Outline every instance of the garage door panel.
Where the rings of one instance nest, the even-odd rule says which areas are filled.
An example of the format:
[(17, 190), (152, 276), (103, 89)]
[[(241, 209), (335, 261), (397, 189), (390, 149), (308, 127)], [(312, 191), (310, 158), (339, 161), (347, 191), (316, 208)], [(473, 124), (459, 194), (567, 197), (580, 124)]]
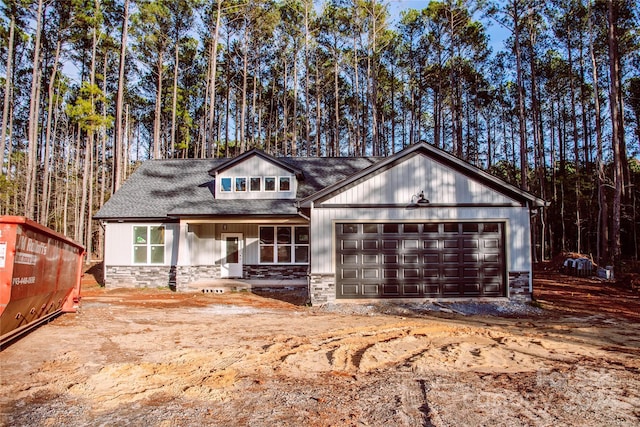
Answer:
[(424, 296), (427, 297), (436, 297), (440, 296), (440, 285), (438, 284), (424, 284), (423, 286)]
[(358, 270), (356, 269), (351, 269), (343, 268), (341, 274), (342, 279), (357, 279), (358, 277)]
[(406, 254), (402, 256), (403, 264), (418, 264), (419, 262), (419, 255), (417, 254)]
[(423, 249), (437, 249), (439, 241), (434, 239), (431, 239), (427, 240), (423, 240)]
[(412, 279), (420, 277), (420, 274), (419, 269), (415, 268), (416, 269), (406, 269), (406, 268), (402, 270), (403, 272), (403, 277), (406, 278)]
[(357, 265), (358, 263), (358, 255), (352, 254), (342, 254), (341, 256), (341, 260), (343, 265)]
[(363, 250), (378, 250), (379, 248), (379, 244), (378, 240), (371, 240), (367, 239), (362, 241), (362, 246)]
[(372, 264), (377, 265), (379, 262), (379, 255), (377, 254), (363, 254), (362, 257), (362, 264)]
[(365, 279), (378, 279), (379, 277), (379, 271), (376, 267), (376, 269), (366, 269), (366, 268), (362, 270), (362, 278)]
[(458, 264), (460, 261), (460, 253), (458, 252), (445, 252), (443, 253), (442, 254), (442, 262), (445, 263), (451, 263)]
[(337, 251), (336, 258), (337, 298), (405, 297), (409, 298), (428, 297), (505, 296), (505, 277), (503, 233), (504, 223), (444, 223), (369, 223), (336, 225)]
[(408, 297), (415, 297), (420, 296), (421, 290), (422, 285), (415, 283), (405, 283), (403, 287), (403, 294)]
[(351, 297), (355, 298), (360, 296), (359, 289), (359, 285), (355, 284), (342, 284), (340, 288), (342, 291), (342, 295), (345, 297)]
[(401, 286), (399, 283), (393, 283), (391, 284), (383, 284), (382, 288), (383, 290), (383, 296), (400, 296), (400, 292)]
[(438, 264), (439, 262), (439, 254), (437, 253), (425, 253), (427, 254), (423, 254), (423, 264)]
[(380, 292), (380, 288), (379, 284), (375, 283), (377, 284), (363, 284), (362, 287), (362, 291), (364, 296), (378, 296)]
[(393, 279), (398, 278), (400, 277), (400, 273), (399, 269), (384, 269), (383, 274), (383, 278), (388, 279)]
[(446, 282), (442, 284), (442, 294), (445, 296), (460, 296), (461, 292), (459, 283), (450, 283)]
[(480, 295), (481, 291), (481, 285), (478, 283), (467, 283), (463, 284), (463, 291), (465, 295)]

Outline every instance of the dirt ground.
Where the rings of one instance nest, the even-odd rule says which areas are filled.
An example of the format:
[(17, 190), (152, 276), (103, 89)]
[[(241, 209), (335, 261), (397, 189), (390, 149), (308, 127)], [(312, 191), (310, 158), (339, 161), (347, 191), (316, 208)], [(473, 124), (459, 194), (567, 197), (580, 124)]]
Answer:
[(258, 295), (247, 292), (217, 294), (177, 293), (166, 290), (104, 290), (86, 275), (80, 313), (62, 315), (4, 349), (0, 354), (0, 424), (8, 426), (180, 426), (203, 425), (228, 426), (511, 426), (516, 425), (571, 426), (636, 426), (640, 424), (640, 294), (627, 286), (539, 271), (535, 280), (537, 306), (504, 311), (500, 306), (442, 304), (426, 309), (417, 305), (379, 305), (304, 307), (301, 294), (269, 292)]

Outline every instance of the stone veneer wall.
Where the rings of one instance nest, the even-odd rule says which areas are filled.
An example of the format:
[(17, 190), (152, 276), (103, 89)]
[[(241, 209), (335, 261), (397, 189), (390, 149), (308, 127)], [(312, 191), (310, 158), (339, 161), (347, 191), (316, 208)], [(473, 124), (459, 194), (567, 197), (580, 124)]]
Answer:
[(139, 266), (105, 266), (104, 278), (105, 288), (141, 288), (145, 287), (154, 288), (158, 288), (170, 286), (175, 286), (175, 267), (166, 266), (137, 265)]
[(522, 303), (531, 302), (532, 298), (529, 286), (530, 274), (527, 270), (522, 272), (509, 272), (509, 299), (512, 301)]
[(336, 295), (335, 274), (310, 274), (309, 296), (312, 305), (320, 305), (328, 303), (332, 303), (336, 301)]
[(283, 280), (289, 280), (306, 279), (307, 277), (308, 265), (243, 265), (243, 275), (245, 279), (260, 279)]
[(186, 288), (191, 283), (201, 280), (216, 279), (220, 278), (220, 265), (201, 265), (197, 266), (176, 266), (176, 289), (179, 290)]
[[(221, 265), (180, 266), (156, 266), (141, 265), (137, 266), (105, 266), (105, 287), (110, 288), (124, 287), (129, 288), (156, 287), (154, 288), (169, 286), (179, 290), (187, 288), (189, 284), (200, 280), (219, 279), (221, 274)], [(243, 265), (243, 279), (284, 280), (307, 280), (308, 265)]]

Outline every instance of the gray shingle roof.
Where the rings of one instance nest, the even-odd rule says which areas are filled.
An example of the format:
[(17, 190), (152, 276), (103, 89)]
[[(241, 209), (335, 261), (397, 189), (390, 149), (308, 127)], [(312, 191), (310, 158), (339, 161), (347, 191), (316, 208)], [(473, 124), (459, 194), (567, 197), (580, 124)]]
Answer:
[[(98, 219), (157, 219), (184, 216), (209, 216), (242, 215), (262, 216), (273, 215), (297, 215), (297, 210), (293, 199), (242, 200), (228, 200), (215, 199), (213, 195), (214, 179), (208, 172), (222, 165), (230, 159), (173, 159), (171, 160), (150, 160), (142, 163), (123, 185), (103, 206), (93, 218)], [(280, 158), (278, 160), (302, 171), (305, 179), (299, 182), (297, 198), (301, 199), (307, 197), (356, 173), (376, 162), (380, 158)]]

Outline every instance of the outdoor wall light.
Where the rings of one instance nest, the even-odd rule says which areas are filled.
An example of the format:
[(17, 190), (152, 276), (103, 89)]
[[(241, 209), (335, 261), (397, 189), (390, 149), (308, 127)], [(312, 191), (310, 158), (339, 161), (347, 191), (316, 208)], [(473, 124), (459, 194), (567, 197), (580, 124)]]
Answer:
[(431, 202), (425, 197), (423, 189), (417, 195), (413, 195), (411, 199), (411, 205), (416, 206), (423, 206), (428, 204)]

